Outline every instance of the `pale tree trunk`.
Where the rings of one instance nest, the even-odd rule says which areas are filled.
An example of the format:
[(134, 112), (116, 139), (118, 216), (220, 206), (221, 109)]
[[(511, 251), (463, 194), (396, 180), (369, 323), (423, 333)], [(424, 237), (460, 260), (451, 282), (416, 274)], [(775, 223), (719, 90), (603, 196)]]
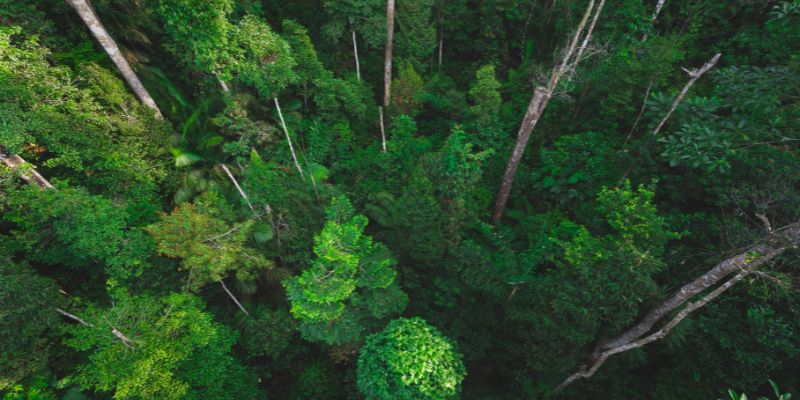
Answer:
[(253, 212), (257, 219), (261, 219), (253, 206), (244, 190), (241, 187), (236, 179), (225, 164), (221, 164), (222, 168), (234, 185), (242, 197), (246, 202), (246, 203), (251, 210)]
[(234, 302), (241, 311), (248, 316), (250, 316), (249, 312), (246, 310), (240, 302), (227, 287), (223, 280), (219, 281), (223, 289)]
[[(590, 40), (595, 26), (606, 0), (601, 0), (595, 9), (595, 1), (591, 0), (566, 51), (560, 65), (554, 68), (546, 87), (542, 86), (536, 87), (519, 129), (516, 143), (506, 168), (502, 182), (497, 195), (492, 220), (495, 223), (501, 219), (504, 213), (513, 183), (514, 177), (517, 171), (527, 144), (536, 125), (562, 77), (573, 73), (576, 66), (581, 60)], [(587, 28), (587, 22), (593, 13), (592, 21)], [(580, 46), (577, 45), (582, 37), (583, 39)]]
[(0, 148), (0, 161), (12, 169), (22, 168), (26, 170), (20, 176), (24, 181), (30, 184), (35, 184), (44, 189), (54, 189), (53, 185), (33, 168), (29, 168), (25, 166), (26, 162), (23, 158), (17, 155), (6, 154), (1, 146)]
[(298, 161), (296, 153), (284, 119), (281, 110), (277, 97), (274, 97), (274, 101), (278, 112), (281, 124), (285, 134), (294, 163), (302, 179), (305, 179), (303, 171)]
[[(658, 0), (653, 14), (651, 18), (651, 25), (654, 25), (665, 3), (665, 0)], [(645, 33), (642, 38), (642, 41), (646, 41), (648, 38), (648, 33)]]
[(383, 107), (379, 106), (380, 128), (382, 143), (382, 152), (386, 153), (387, 149), (386, 144), (386, 140), (384, 122), (384, 118)]
[(385, 51), (384, 74), (384, 93), (383, 106), (388, 107), (391, 100), (392, 66), (393, 46), (394, 29), (395, 9), (395, 0), (387, 0), (387, 39)]
[[(662, 338), (690, 313), (704, 306), (749, 274), (758, 273), (757, 268), (766, 264), (789, 249), (796, 249), (800, 244), (800, 221), (774, 231), (769, 228), (770, 233), (768, 237), (738, 254), (724, 260), (707, 272), (681, 288), (656, 306), (637, 324), (613, 339), (601, 342), (593, 352), (589, 364), (583, 366), (558, 386), (554, 391), (559, 391), (579, 379), (591, 377), (607, 359), (612, 355), (638, 348)], [(658, 322), (697, 295), (734, 274), (735, 276), (719, 286), (698, 301), (688, 305), (660, 329), (649, 335), (645, 336)]]
[(155, 102), (143, 85), (127, 61), (122, 55), (116, 43), (103, 26), (93, 8), (90, 4), (88, 0), (67, 0), (68, 3), (76, 10), (95, 38), (104, 49), (117, 67), (121, 74), (135, 94), (145, 105), (153, 110), (158, 118), (163, 118), (161, 113)]
[(720, 53), (717, 53), (699, 69), (690, 71), (684, 69), (689, 75), (690, 79), (676, 97), (668, 111), (654, 130), (652, 135), (657, 135), (663, 127), (668, 119), (672, 114), (688, 92), (691, 87), (697, 80), (717, 63), (721, 55)]
[(350, 32), (352, 32), (352, 37), (353, 47), (357, 77), (358, 81), (361, 81), (360, 66), (358, 51), (356, 35), (356, 33), (354, 29)]

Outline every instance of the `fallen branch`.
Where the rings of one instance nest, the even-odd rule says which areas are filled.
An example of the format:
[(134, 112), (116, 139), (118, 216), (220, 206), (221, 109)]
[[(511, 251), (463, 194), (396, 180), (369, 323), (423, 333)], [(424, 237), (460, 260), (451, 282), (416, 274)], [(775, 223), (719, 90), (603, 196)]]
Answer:
[[(646, 339), (663, 332), (664, 328), (651, 335), (641, 339), (646, 334), (662, 319), (692, 298), (736, 272), (750, 274), (757, 268), (769, 262), (777, 256), (789, 249), (797, 248), (800, 243), (800, 221), (775, 231), (760, 242), (747, 248), (743, 252), (722, 261), (706, 273), (682, 287), (678, 291), (655, 307), (637, 324), (613, 339), (601, 342), (593, 352), (590, 361), (591, 367), (583, 366), (556, 388), (560, 390), (578, 379), (591, 377), (595, 372), (609, 356), (638, 347), (661, 338), (669, 332), (671, 321), (665, 327), (669, 327), (662, 335), (651, 340)], [(734, 278), (722, 285), (728, 285), (723, 291), (742, 279)], [(690, 305), (687, 308), (690, 312), (700, 307)], [(701, 306), (707, 304), (702, 301), (696, 303)], [(718, 295), (721, 291), (707, 300), (709, 301)], [(708, 295), (715, 294), (718, 288)], [(684, 314), (675, 324), (685, 317)], [(727, 284), (732, 281), (731, 285)]]
[(254, 208), (247, 195), (241, 187), (236, 179), (225, 164), (221, 164), (222, 168), (234, 185), (239, 192), (242, 197), (246, 202), (248, 206), (255, 215), (258, 216), (258, 214)]
[(610, 349), (601, 353), (597, 359), (591, 367), (577, 372), (569, 377), (554, 389), (553, 393), (557, 393), (570, 384), (579, 379), (591, 377), (604, 363), (610, 356), (631, 350), (639, 348), (645, 345), (664, 338), (668, 333), (692, 312), (706, 305), (721, 294), (742, 280), (746, 276), (752, 272), (751, 270), (743, 270), (708, 294), (698, 302), (690, 303), (662, 328), (652, 334), (640, 339), (624, 345)]

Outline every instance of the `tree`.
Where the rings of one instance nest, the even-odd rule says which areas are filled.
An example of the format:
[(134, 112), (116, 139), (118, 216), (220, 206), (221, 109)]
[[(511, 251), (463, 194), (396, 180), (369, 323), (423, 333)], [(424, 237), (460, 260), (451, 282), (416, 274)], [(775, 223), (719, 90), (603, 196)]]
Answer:
[(317, 259), (300, 275), (286, 279), (284, 283), (291, 306), (291, 312), (301, 323), (300, 330), (302, 335), (309, 340), (325, 342), (329, 344), (351, 343), (360, 340), (365, 331), (378, 321), (402, 311), (408, 299), (397, 286), (395, 280), (397, 273), (393, 267), (395, 263), (386, 247), (379, 243), (373, 243), (372, 238), (363, 234), (367, 221), (366, 217), (355, 214), (355, 210), (346, 197), (341, 196), (333, 199), (326, 211), (327, 221), (321, 232), (314, 239), (314, 253)]
[(233, 272), (240, 281), (251, 281), (255, 279), (259, 270), (272, 267), (272, 263), (246, 244), (253, 234), (256, 221), (251, 219), (231, 225), (232, 212), (227, 204), (214, 192), (207, 192), (191, 203), (185, 203), (176, 208), (171, 214), (162, 214), (161, 221), (147, 227), (147, 232), (154, 238), (158, 254), (168, 257), (181, 259), (180, 269), (188, 271), (187, 288), (197, 290), (210, 283), (219, 283), (240, 309), (246, 314), (247, 311), (225, 285), (224, 280)]
[(437, 330), (419, 317), (397, 319), (389, 323), (383, 331), (369, 336), (361, 350), (357, 370), (358, 386), (364, 396), (375, 400), (390, 399), (426, 399), (437, 400), (454, 399), (459, 397), (462, 381), (467, 374), (454, 344)]
[[(601, 0), (595, 9), (595, 0), (591, 0), (559, 65), (552, 70), (549, 80), (545, 86), (536, 86), (519, 129), (515, 146), (506, 168), (501, 185), (498, 191), (492, 219), (496, 223), (501, 219), (505, 210), (510, 193), (514, 177), (521, 161), (523, 154), (532, 132), (562, 78), (572, 74), (581, 60), (591, 38), (596, 23), (603, 8), (605, 0)], [(587, 28), (586, 24), (591, 15), (591, 22)], [(578, 41), (583, 39), (578, 47)]]
[(112, 60), (125, 80), (141, 102), (154, 111), (157, 117), (162, 118), (160, 110), (153, 99), (120, 51), (120, 50), (113, 38), (108, 33), (88, 0), (66, 0), (73, 7), (90, 30), (95, 38), (100, 44)]
[(474, 82), (470, 88), (469, 93), (469, 97), (473, 104), (470, 108), (470, 112), (480, 125), (485, 125), (497, 119), (499, 110), (502, 103), (502, 99), (498, 90), (501, 86), (495, 76), (495, 67), (492, 65), (485, 65), (477, 70)]
[(177, 1), (157, 0), (154, 10), (164, 20), (165, 32), (169, 39), (165, 44), (166, 49), (176, 56), (180, 62), (200, 71), (217, 76), (220, 79), (230, 79), (229, 72), (227, 65), (231, 62), (230, 57), (231, 45), (229, 41), (230, 31), (234, 28), (227, 18), (233, 9), (233, 2), (229, 0), (206, 1), (198, 0), (183, 0)]
[(85, 352), (88, 357), (78, 370), (75, 379), (83, 388), (106, 392), (113, 391), (115, 398), (124, 399), (158, 398), (165, 399), (195, 399), (211, 397), (221, 399), (254, 399), (260, 397), (254, 374), (239, 364), (229, 353), (237, 335), (224, 326), (214, 321), (211, 315), (204, 311), (202, 302), (195, 296), (188, 294), (171, 294), (158, 298), (145, 295), (132, 295), (121, 291), (113, 292), (113, 304), (109, 307), (90, 306), (81, 314), (85, 323), (71, 325), (65, 328), (70, 337), (65, 344), (78, 351)]

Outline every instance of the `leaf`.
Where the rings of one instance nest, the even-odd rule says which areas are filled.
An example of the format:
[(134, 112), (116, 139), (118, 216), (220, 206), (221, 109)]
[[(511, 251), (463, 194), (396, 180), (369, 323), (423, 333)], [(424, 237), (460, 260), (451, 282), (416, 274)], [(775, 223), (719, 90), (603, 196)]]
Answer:
[(264, 244), (273, 238), (273, 233), (271, 225), (264, 222), (257, 222), (253, 229), (253, 237), (255, 241), (259, 244)]

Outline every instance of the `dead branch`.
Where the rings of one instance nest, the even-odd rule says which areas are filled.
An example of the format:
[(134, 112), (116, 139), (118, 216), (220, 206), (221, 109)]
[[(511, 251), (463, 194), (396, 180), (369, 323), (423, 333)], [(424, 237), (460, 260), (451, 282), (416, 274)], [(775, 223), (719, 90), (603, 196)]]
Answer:
[(690, 79), (683, 88), (675, 99), (667, 113), (653, 131), (653, 135), (657, 135), (661, 130), (669, 118), (688, 92), (691, 87), (697, 80), (717, 63), (722, 53), (718, 53), (711, 58), (711, 59), (698, 69), (689, 71), (684, 68), (690, 78)]
[(234, 302), (242, 312), (248, 316), (250, 316), (249, 312), (247, 311), (239, 301), (228, 288), (224, 282), (224, 280), (220, 280), (219, 282), (224, 290), (228, 295)]
[(26, 183), (35, 184), (44, 189), (56, 189), (53, 185), (38, 172), (35, 168), (29, 167), (25, 160), (18, 155), (5, 154), (4, 148), (0, 147), (0, 160), (10, 168), (15, 169), (23, 168), (25, 171), (20, 176)]

